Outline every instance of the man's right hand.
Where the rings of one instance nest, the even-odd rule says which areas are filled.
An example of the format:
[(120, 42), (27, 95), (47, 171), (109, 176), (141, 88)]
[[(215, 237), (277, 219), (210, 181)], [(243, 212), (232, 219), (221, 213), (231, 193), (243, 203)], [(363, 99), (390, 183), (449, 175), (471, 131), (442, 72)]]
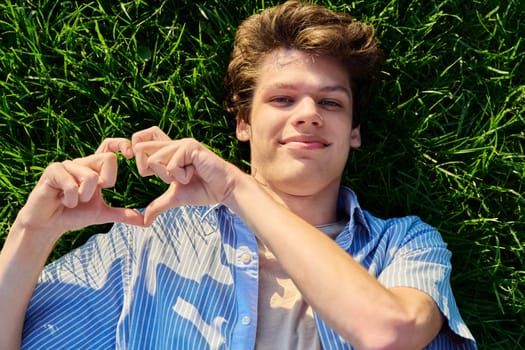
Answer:
[(48, 166), (30, 195), (25, 205), (20, 211), (13, 225), (13, 229), (21, 229), (32, 235), (38, 235), (39, 240), (54, 244), (59, 237), (67, 231), (83, 228), (90, 225), (117, 222), (121, 222), (136, 225), (143, 225), (144, 221), (143, 216), (136, 210), (125, 208), (114, 208), (106, 204), (102, 196), (102, 189), (114, 186), (117, 174), (117, 156), (113, 153), (105, 152), (82, 158), (52, 164)]

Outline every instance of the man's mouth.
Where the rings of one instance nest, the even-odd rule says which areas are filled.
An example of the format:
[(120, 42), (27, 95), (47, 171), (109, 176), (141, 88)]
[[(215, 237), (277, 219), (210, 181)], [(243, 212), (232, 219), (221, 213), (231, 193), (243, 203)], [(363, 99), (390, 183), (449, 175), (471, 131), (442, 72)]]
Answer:
[(322, 138), (316, 136), (301, 135), (285, 138), (280, 142), (281, 144), (291, 148), (306, 149), (321, 149), (330, 146), (330, 143)]

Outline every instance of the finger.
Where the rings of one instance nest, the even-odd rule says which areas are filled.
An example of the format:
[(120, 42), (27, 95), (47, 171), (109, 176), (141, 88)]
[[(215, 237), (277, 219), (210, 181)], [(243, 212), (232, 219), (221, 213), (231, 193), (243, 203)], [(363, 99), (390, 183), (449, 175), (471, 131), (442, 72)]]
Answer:
[(189, 149), (185, 147), (177, 148), (167, 165), (167, 171), (175, 181), (179, 182), (183, 184), (188, 184), (193, 176), (195, 172), (195, 168), (193, 164), (193, 149)]
[(150, 176), (155, 174), (155, 170), (150, 167), (149, 160), (148, 159), (174, 141), (155, 141), (143, 142), (133, 145), (136, 160), (136, 164), (138, 172), (142, 176)]
[(172, 182), (169, 187), (167, 191), (150, 203), (147, 207), (144, 214), (144, 224), (147, 226), (151, 225), (158, 216), (165, 211), (176, 206), (175, 195), (177, 184)]
[[(78, 191), (79, 185), (75, 177), (70, 172), (66, 170), (63, 163), (54, 163), (46, 168), (39, 184), (42, 183), (46, 188), (50, 188), (53, 192), (49, 193), (48, 190), (42, 191), (35, 191), (36, 198), (48, 197), (50, 195), (56, 198), (58, 194), (61, 203), (66, 207), (71, 208), (78, 206), (79, 196)], [(37, 185), (37, 190), (44, 187), (38, 186)]]
[(158, 164), (150, 164), (150, 169), (152, 169), (155, 174), (161, 178), (161, 180), (168, 184), (173, 182), (177, 182), (185, 185), (190, 182), (195, 172), (195, 169), (193, 165), (189, 165), (181, 168), (175, 167), (169, 171), (166, 165)]
[(74, 178), (76, 187), (71, 186), (64, 189), (64, 199), (63, 204), (68, 207), (72, 208), (78, 206), (78, 201), (82, 202), (86, 202), (90, 200), (98, 187), (99, 179), (98, 173), (90, 168), (73, 161), (68, 160), (63, 162), (62, 164), (65, 170)]
[(148, 159), (148, 169), (150, 169), (154, 175), (156, 175), (161, 178), (161, 180), (168, 184), (174, 181), (174, 180), (171, 175), (168, 171), (165, 164), (151, 163)]
[(145, 226), (144, 221), (144, 216), (138, 211), (133, 209), (125, 208), (118, 208), (107, 206), (106, 210), (102, 213), (100, 219), (100, 223), (122, 223), (134, 225), (139, 226)]
[(137, 144), (142, 142), (155, 141), (169, 141), (172, 139), (168, 135), (164, 133), (161, 129), (156, 126), (154, 126), (147, 129), (137, 132), (132, 135), (131, 141), (133, 146)]
[(195, 171), (195, 167), (192, 165), (186, 165), (181, 167), (177, 166), (172, 166), (168, 165), (167, 172), (171, 181), (175, 181), (185, 185), (189, 183), (194, 175)]
[(133, 155), (132, 145), (131, 141), (125, 138), (108, 138), (103, 141), (97, 149), (95, 154), (107, 152), (116, 153), (114, 152), (119, 152), (128, 159), (132, 159)]
[(191, 149), (183, 145), (188, 144), (181, 140), (178, 141), (172, 141), (162, 144), (166, 144), (166, 146), (158, 148), (159, 149), (148, 157), (146, 166), (150, 169), (166, 183), (170, 183), (174, 181), (184, 184), (189, 183), (195, 171), (195, 169), (192, 163)]
[(118, 169), (118, 164), (116, 155), (113, 153), (101, 153), (92, 155), (82, 158), (73, 159), (73, 163), (83, 166), (90, 169), (96, 173), (98, 178), (98, 183), (102, 188), (106, 188), (113, 187), (116, 181)]

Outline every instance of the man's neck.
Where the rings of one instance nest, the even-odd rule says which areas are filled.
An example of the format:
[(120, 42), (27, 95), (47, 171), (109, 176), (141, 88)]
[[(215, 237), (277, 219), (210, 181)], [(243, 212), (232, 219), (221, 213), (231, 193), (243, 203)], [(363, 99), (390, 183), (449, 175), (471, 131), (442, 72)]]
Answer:
[(263, 186), (275, 200), (280, 203), (312, 225), (322, 225), (332, 223), (337, 221), (337, 202), (339, 190), (339, 185), (310, 195), (296, 195), (276, 190), (268, 186)]

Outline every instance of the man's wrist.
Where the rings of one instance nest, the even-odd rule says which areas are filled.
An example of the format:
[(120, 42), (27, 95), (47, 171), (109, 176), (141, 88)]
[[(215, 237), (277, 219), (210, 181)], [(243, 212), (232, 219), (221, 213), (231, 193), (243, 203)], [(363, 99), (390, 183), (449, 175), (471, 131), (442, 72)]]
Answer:
[(238, 214), (240, 213), (243, 198), (246, 198), (246, 194), (254, 193), (254, 191), (260, 190), (259, 186), (253, 177), (250, 175), (238, 170), (237, 174), (234, 175), (230, 181), (229, 189), (222, 203), (234, 212)]
[(11, 228), (5, 244), (10, 240), (15, 244), (17, 249), (23, 248), (26, 252), (33, 252), (38, 255), (45, 255), (46, 259), (52, 250), (60, 233), (53, 231), (39, 229), (27, 224), (24, 219), (18, 217), (13, 224)]

